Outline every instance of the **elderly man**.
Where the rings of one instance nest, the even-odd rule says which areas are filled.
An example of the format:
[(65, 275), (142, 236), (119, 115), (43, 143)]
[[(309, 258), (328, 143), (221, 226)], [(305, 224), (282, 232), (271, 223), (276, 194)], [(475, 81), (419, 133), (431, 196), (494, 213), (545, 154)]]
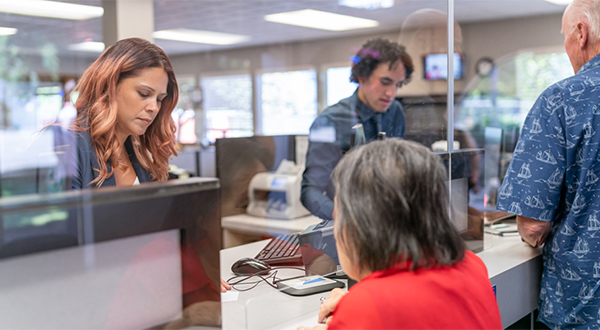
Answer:
[(412, 60), (403, 46), (385, 39), (375, 38), (365, 43), (354, 58), (351, 74), (351, 81), (358, 83), (358, 88), (353, 95), (327, 108), (316, 118), (311, 127), (309, 137), (309, 145), (306, 162), (306, 169), (303, 175), (301, 198), (303, 205), (314, 215), (327, 220), (333, 218), (334, 198), (335, 193), (330, 178), (331, 173), (344, 154), (351, 146), (352, 126), (361, 123), (366, 143), (377, 138), (379, 133), (385, 133), (387, 137), (404, 137), (405, 128), (404, 113), (401, 105), (395, 98), (397, 89), (409, 81), (413, 70)]
[(539, 320), (552, 328), (598, 328), (600, 324), (600, 214), (600, 155), (600, 0), (574, 0), (565, 10), (562, 21), (565, 48), (576, 74), (551, 86), (542, 93), (530, 111), (526, 120), (505, 180), (499, 192), (498, 208), (518, 215), (517, 219), (519, 231), (525, 242), (535, 247), (547, 242), (543, 249), (544, 265), (539, 303)]

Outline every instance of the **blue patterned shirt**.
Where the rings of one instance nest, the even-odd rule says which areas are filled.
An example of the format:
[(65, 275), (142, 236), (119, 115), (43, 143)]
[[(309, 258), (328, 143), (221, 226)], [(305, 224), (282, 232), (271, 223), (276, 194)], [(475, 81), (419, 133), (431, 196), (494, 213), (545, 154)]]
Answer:
[(498, 197), (498, 209), (539, 220), (552, 222), (552, 228), (543, 250), (544, 267), (539, 302), (539, 320), (553, 328), (600, 328), (600, 118), (600, 54), (585, 64), (576, 75), (552, 85), (541, 94), (527, 116), (509, 168)]

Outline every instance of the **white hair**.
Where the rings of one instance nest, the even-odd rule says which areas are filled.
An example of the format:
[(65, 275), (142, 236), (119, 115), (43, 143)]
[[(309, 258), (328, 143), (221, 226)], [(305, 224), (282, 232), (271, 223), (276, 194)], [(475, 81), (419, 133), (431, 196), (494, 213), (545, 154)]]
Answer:
[(588, 25), (588, 39), (593, 43), (600, 41), (600, 0), (573, 0), (569, 5), (566, 10), (569, 10), (572, 17), (570, 21), (571, 22), (569, 35), (573, 33), (578, 22), (582, 22)]

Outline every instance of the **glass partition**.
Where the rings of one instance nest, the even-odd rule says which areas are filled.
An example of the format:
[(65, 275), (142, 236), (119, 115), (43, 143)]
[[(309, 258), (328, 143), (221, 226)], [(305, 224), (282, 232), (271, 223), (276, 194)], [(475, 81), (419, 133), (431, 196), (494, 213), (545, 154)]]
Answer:
[(254, 130), (253, 123), (252, 100), (252, 79), (250, 74), (236, 74), (232, 75), (210, 76), (203, 75), (201, 79), (201, 85), (204, 96), (203, 101), (205, 107), (206, 119), (205, 125), (207, 138), (210, 142), (214, 143), (217, 138), (251, 136)]
[[(461, 27), (464, 62), (464, 77), (456, 85), (454, 111), (455, 132), (459, 132), (468, 141), (466, 146), (460, 140), (460, 136), (454, 136), (461, 149), (473, 147), (483, 151), (473, 164), (473, 174), (468, 183), (469, 216), (468, 223), (471, 228), (484, 224), (494, 226), (493, 221), (503, 214), (496, 212), (496, 203), (501, 193), (499, 189), (513, 154), (518, 151), (517, 141), (521, 132), (525, 117), (541, 92), (550, 85), (573, 74), (571, 66), (564, 50), (561, 29), (561, 16), (566, 6), (542, 1), (531, 7), (521, 8), (523, 14), (510, 11), (493, 20), (469, 21), (466, 17), (472, 13), (474, 8), (466, 6), (464, 2), (456, 1), (455, 16)], [(500, 8), (506, 5), (504, 1), (487, 1), (486, 6), (490, 8)], [(526, 4), (514, 2), (515, 10)], [(524, 176), (529, 169), (523, 168)]]
[(279, 72), (273, 72), (263, 73), (257, 76), (257, 89), (261, 91), (260, 95), (257, 95), (259, 105), (257, 109), (260, 114), (261, 122), (261, 134), (266, 135), (297, 134), (307, 134), (310, 126), (317, 113), (317, 86), (316, 71), (311, 69), (306, 70), (298, 70)]
[[(539, 93), (552, 83), (572, 74), (560, 33), (562, 6), (543, 1), (480, 1), (454, 0), (434, 1), (247, 1), (153, 1), (153, 13), (126, 13), (134, 22), (153, 21), (156, 42), (171, 59), (180, 87), (179, 102), (173, 114), (178, 142), (187, 148), (184, 168), (199, 175), (220, 176), (223, 193), (224, 248), (277, 236), (301, 232), (333, 216), (334, 189), (329, 176), (341, 158), (357, 146), (380, 138), (403, 138), (421, 144), (437, 154), (448, 171), (447, 185), (451, 200), (451, 220), (472, 251), (481, 251), (484, 225), (494, 219), (499, 189), (513, 153), (519, 151), (518, 140), (525, 116)], [(69, 189), (69, 170), (58, 166), (63, 156), (74, 152), (63, 132), (75, 115), (73, 87), (87, 66), (95, 60), (104, 47), (102, 15), (78, 19), (53, 18), (3, 12), (1, 8), (0, 38), (0, 197), (51, 193)], [(366, 42), (379, 38), (402, 45), (406, 56), (402, 57), (402, 66), (382, 66), (381, 71), (351, 78), (353, 70), (363, 57), (381, 58), (382, 52)], [(60, 223), (61, 212), (49, 212), (46, 217), (22, 220)], [(102, 8), (103, 0), (71, 0), (62, 2)], [(265, 290), (254, 301), (243, 308), (255, 308), (271, 297)], [(257, 328), (265, 325), (249, 316), (248, 322)], [(222, 279), (232, 275), (229, 268), (221, 269)], [(368, 88), (355, 95), (359, 82)], [(248, 257), (255, 257), (262, 248), (252, 252)]]
[(36, 16), (32, 16), (7, 9), (0, 11), (0, 98), (0, 197), (58, 191), (63, 189), (64, 179), (61, 174), (53, 171), (57, 158), (51, 155), (54, 151), (54, 140), (59, 138), (57, 130), (42, 130), (47, 126), (56, 123), (67, 127), (77, 113), (72, 104), (75, 96), (71, 94), (77, 78), (91, 61), (103, 50), (101, 12), (101, 0), (96, 1), (85, 1), (85, 10), (92, 13), (79, 17), (64, 18), (67, 13), (49, 10)]
[(172, 112), (172, 116), (177, 128), (176, 138), (179, 143), (186, 144), (193, 144), (204, 137), (201, 133), (199, 139), (196, 133), (196, 121), (200, 122), (198, 126), (202, 127), (203, 123), (202, 116), (196, 117), (196, 113), (202, 114), (202, 108), (198, 109), (200, 103), (195, 99), (197, 99), (199, 91), (196, 87), (196, 80), (194, 76), (179, 75), (177, 78), (179, 87), (179, 98), (177, 106)]
[(352, 94), (357, 89), (357, 84), (349, 81), (350, 80), (349, 75), (350, 77), (351, 66), (343, 66), (341, 67), (330, 67), (326, 69), (326, 80), (327, 88), (326, 93), (327, 107), (336, 103), (340, 100)]

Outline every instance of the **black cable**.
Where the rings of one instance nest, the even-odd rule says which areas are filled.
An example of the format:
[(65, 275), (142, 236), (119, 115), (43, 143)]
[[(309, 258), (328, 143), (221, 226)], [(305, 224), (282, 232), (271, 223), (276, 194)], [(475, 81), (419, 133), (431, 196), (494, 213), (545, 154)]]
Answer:
[(305, 275), (301, 275), (299, 276), (291, 277), (283, 279), (280, 279), (276, 277), (274, 277), (273, 283), (276, 284), (282, 281), (286, 281), (288, 280), (295, 279), (299, 278), (306, 277)]
[[(242, 292), (250, 290), (257, 286), (261, 281), (263, 281), (272, 287), (277, 288), (276, 286), (268, 281), (268, 279), (272, 277), (274, 278), (277, 273), (277, 271), (275, 271), (275, 272), (265, 277), (262, 276), (257, 274), (256, 275), (240, 276), (235, 276), (227, 280), (234, 289)], [(251, 282), (243, 283), (244, 282), (249, 279), (256, 277), (260, 278), (260, 280)], [(252, 286), (248, 288), (242, 289), (239, 288), (239, 285), (246, 285), (244, 284), (249, 285), (253, 285)], [(240, 280), (236, 282), (232, 283), (230, 281), (240, 277), (245, 277)], [(235, 287), (237, 284), (238, 288)]]
[[(268, 276), (264, 277), (258, 274), (253, 275), (235, 276), (228, 279), (227, 281), (231, 286), (231, 287), (237, 291), (243, 292), (248, 291), (252, 289), (258, 285), (262, 281), (263, 281), (272, 287), (276, 289), (279, 288), (275, 285), (279, 282), (286, 280), (304, 277), (304, 275), (282, 279), (276, 277), (279, 269), (293, 269), (305, 271), (304, 268), (289, 266), (282, 266), (274, 269), (272, 273), (268, 274)], [(234, 286), (238, 285), (252, 285), (251, 287), (243, 289), (237, 288)], [(245, 282), (249, 279), (254, 278), (255, 276), (261, 279), (256, 281), (250, 282)], [(237, 281), (232, 283), (232, 280), (235, 280), (243, 276), (243, 278)], [(273, 277), (273, 283), (269, 283), (268, 279)]]
[(275, 268), (271, 268), (274, 270), (285, 269), (293, 269), (298, 270), (305, 271), (305, 268), (301, 267), (287, 266), (279, 266)]

